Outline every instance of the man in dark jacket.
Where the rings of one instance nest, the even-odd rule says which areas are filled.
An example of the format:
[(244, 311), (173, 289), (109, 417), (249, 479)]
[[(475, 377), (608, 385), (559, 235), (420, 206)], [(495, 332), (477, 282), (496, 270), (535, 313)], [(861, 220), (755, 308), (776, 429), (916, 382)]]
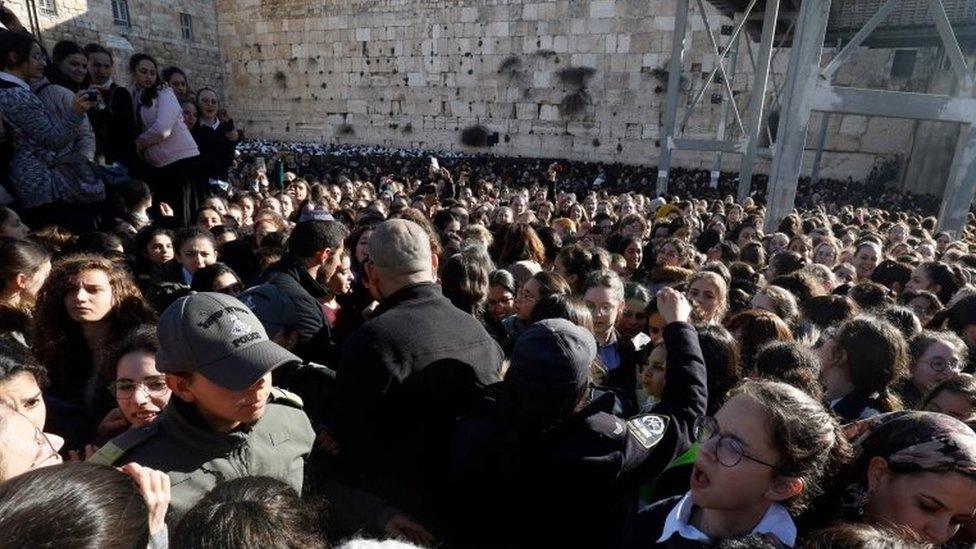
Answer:
[(598, 349), (590, 332), (563, 319), (550, 319), (534, 323), (517, 342), (505, 381), (495, 388), (495, 404), (462, 422), (452, 446), (451, 464), (453, 521), (450, 540), (460, 547), (616, 547), (625, 521), (637, 508), (637, 486), (658, 476), (672, 460), (690, 447), (695, 417), (705, 414), (707, 399), (706, 370), (695, 330), (687, 321), (691, 308), (685, 296), (666, 288), (659, 298), (659, 309), (669, 322), (664, 331), (668, 357), (664, 399), (654, 414), (642, 414), (625, 421), (612, 415), (613, 397), (608, 393), (587, 402), (587, 374)]
[(331, 367), (334, 363), (334, 346), (332, 342), (330, 327), (318, 299), (325, 297), (328, 291), (315, 280), (328, 280), (340, 264), (344, 253), (343, 242), (348, 233), (344, 225), (334, 220), (298, 222), (288, 240), (288, 251), (281, 260), (268, 268), (257, 280), (255, 284), (270, 284), (280, 289), (294, 301), (298, 316), (298, 343), (293, 352), (307, 362), (317, 362)]
[(431, 254), (429, 238), (416, 223), (397, 219), (379, 224), (370, 237), (366, 269), (371, 288), (380, 303), (372, 318), (346, 340), (337, 369), (337, 401), (334, 432), (343, 450), (341, 459), (350, 478), (436, 529), (438, 514), (435, 502), (443, 484), (451, 435), (456, 418), (472, 411), (480, 399), (482, 388), (499, 380), (503, 352), (476, 319), (454, 307), (433, 281), (438, 259)]

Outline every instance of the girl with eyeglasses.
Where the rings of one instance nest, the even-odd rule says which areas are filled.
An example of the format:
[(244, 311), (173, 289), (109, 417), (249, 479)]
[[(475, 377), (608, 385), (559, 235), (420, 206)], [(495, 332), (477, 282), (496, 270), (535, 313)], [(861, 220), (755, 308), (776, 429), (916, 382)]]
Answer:
[(103, 419), (97, 430), (99, 436), (95, 443), (105, 442), (129, 428), (140, 428), (151, 424), (167, 405), (171, 395), (165, 376), (157, 370), (154, 359), (159, 347), (154, 325), (144, 325), (136, 328), (111, 349), (103, 365), (101, 376), (102, 380), (111, 380), (108, 386), (118, 406)]
[(961, 372), (966, 367), (967, 348), (962, 339), (952, 332), (924, 331), (909, 341), (910, 362), (909, 367), (909, 376), (900, 383), (897, 390), (906, 409), (916, 409), (920, 407), (923, 396), (941, 382)]
[(756, 535), (772, 536), (784, 547), (794, 547), (798, 531), (792, 517), (803, 510), (810, 498), (820, 493), (821, 480), (849, 457), (850, 448), (836, 419), (818, 402), (800, 390), (784, 383), (764, 380), (745, 381), (733, 391), (729, 399), (713, 417), (703, 416), (694, 425), (699, 447), (692, 468), (689, 492), (657, 502), (642, 510), (628, 526), (623, 548), (673, 547), (696, 544), (711, 545), (721, 540)]

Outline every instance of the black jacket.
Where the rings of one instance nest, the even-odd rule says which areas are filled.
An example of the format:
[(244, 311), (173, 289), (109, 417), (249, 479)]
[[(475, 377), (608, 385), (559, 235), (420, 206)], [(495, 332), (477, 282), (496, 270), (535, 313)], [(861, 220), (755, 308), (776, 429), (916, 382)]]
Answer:
[(683, 494), (653, 503), (642, 509), (628, 525), (620, 549), (633, 549), (660, 548), (677, 549), (710, 547), (712, 544), (688, 540), (676, 534), (661, 544), (656, 541), (661, 537), (667, 517), (683, 496)]
[(234, 129), (234, 123), (231, 119), (226, 122), (221, 122), (216, 129), (198, 122), (190, 131), (199, 149), (203, 164), (203, 169), (208, 177), (225, 181), (228, 179), (228, 172), (233, 162), (236, 143), (229, 140), (225, 135)]
[(445, 474), (450, 441), (457, 418), (471, 412), (480, 401), (482, 388), (499, 380), (503, 356), (501, 350), (476, 319), (454, 307), (435, 283), (422, 283), (405, 287), (383, 300), (371, 319), (349, 337), (343, 345), (338, 366), (336, 412), (334, 418), (334, 430), (343, 448), (343, 468), (349, 480), (384, 498), (429, 525), (436, 522), (435, 501)]
[(866, 409), (871, 408), (875, 410), (882, 410), (876, 393), (873, 394), (862, 391), (855, 390), (839, 400), (832, 408), (835, 413), (840, 419), (842, 424), (848, 423), (859, 420)]
[[(455, 518), (454, 541), (459, 547), (615, 547), (626, 520), (636, 510), (638, 485), (654, 479), (672, 460), (690, 447), (694, 419), (705, 413), (707, 402), (706, 370), (695, 329), (688, 323), (672, 323), (665, 328), (664, 337), (668, 352), (667, 380), (659, 414), (640, 415), (626, 422), (612, 415), (613, 395), (605, 393), (559, 425), (543, 433), (527, 434), (511, 423), (500, 405), (485, 416), (470, 418), (459, 427), (452, 450), (452, 508), (460, 511)], [(645, 421), (664, 429), (657, 440), (643, 436), (642, 425)]]
[(316, 362), (330, 367), (335, 363), (334, 356), (335, 349), (332, 342), (330, 328), (325, 316), (322, 306), (318, 300), (328, 295), (326, 289), (313, 279), (300, 259), (288, 253), (281, 260), (269, 267), (254, 284), (270, 284), (275, 286), (293, 300), (298, 318), (299, 343), (294, 352), (306, 362)]
[(88, 115), (96, 141), (96, 155), (104, 158), (106, 164), (119, 162), (132, 170), (139, 160), (135, 148), (135, 140), (137, 133), (133, 102), (130, 92), (125, 88), (113, 83), (109, 89), (101, 93), (106, 108), (89, 110)]

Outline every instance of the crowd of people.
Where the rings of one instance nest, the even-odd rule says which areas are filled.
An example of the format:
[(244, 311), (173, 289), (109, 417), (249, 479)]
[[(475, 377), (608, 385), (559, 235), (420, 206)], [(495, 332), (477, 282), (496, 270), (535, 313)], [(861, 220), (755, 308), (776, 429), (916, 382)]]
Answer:
[(439, 546), (448, 547), (973, 547), (976, 537), (976, 218), (959, 234), (938, 232), (931, 199), (846, 182), (802, 183), (797, 209), (773, 227), (766, 226), (762, 179), (743, 203), (734, 202), (731, 175), (711, 189), (708, 172), (677, 170), (668, 195), (655, 197), (649, 168), (337, 147), (246, 142), (213, 91), (139, 53), (128, 62), (132, 87), (120, 87), (112, 54), (99, 44), (57, 43), (50, 55), (25, 32), (0, 30), (0, 81), (6, 205), (0, 208), (0, 547), (174, 548)]

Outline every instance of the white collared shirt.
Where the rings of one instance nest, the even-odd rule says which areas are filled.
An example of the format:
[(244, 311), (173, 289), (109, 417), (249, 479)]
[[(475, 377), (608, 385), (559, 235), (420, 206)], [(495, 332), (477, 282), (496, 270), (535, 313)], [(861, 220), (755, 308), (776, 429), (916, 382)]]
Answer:
[(12, 74), (6, 72), (0, 71), (0, 80), (3, 80), (12, 83), (28, 90), (32, 89), (29, 84), (20, 78)]
[[(690, 541), (712, 542), (708, 536), (689, 523), (694, 505), (689, 491), (674, 507), (669, 513), (666, 519), (661, 537), (656, 542), (663, 543), (676, 534)], [(786, 508), (777, 503), (773, 503), (768, 509), (760, 521), (749, 534), (771, 534), (777, 537), (779, 541), (788, 547), (794, 547), (796, 539), (797, 531), (792, 518)]]

